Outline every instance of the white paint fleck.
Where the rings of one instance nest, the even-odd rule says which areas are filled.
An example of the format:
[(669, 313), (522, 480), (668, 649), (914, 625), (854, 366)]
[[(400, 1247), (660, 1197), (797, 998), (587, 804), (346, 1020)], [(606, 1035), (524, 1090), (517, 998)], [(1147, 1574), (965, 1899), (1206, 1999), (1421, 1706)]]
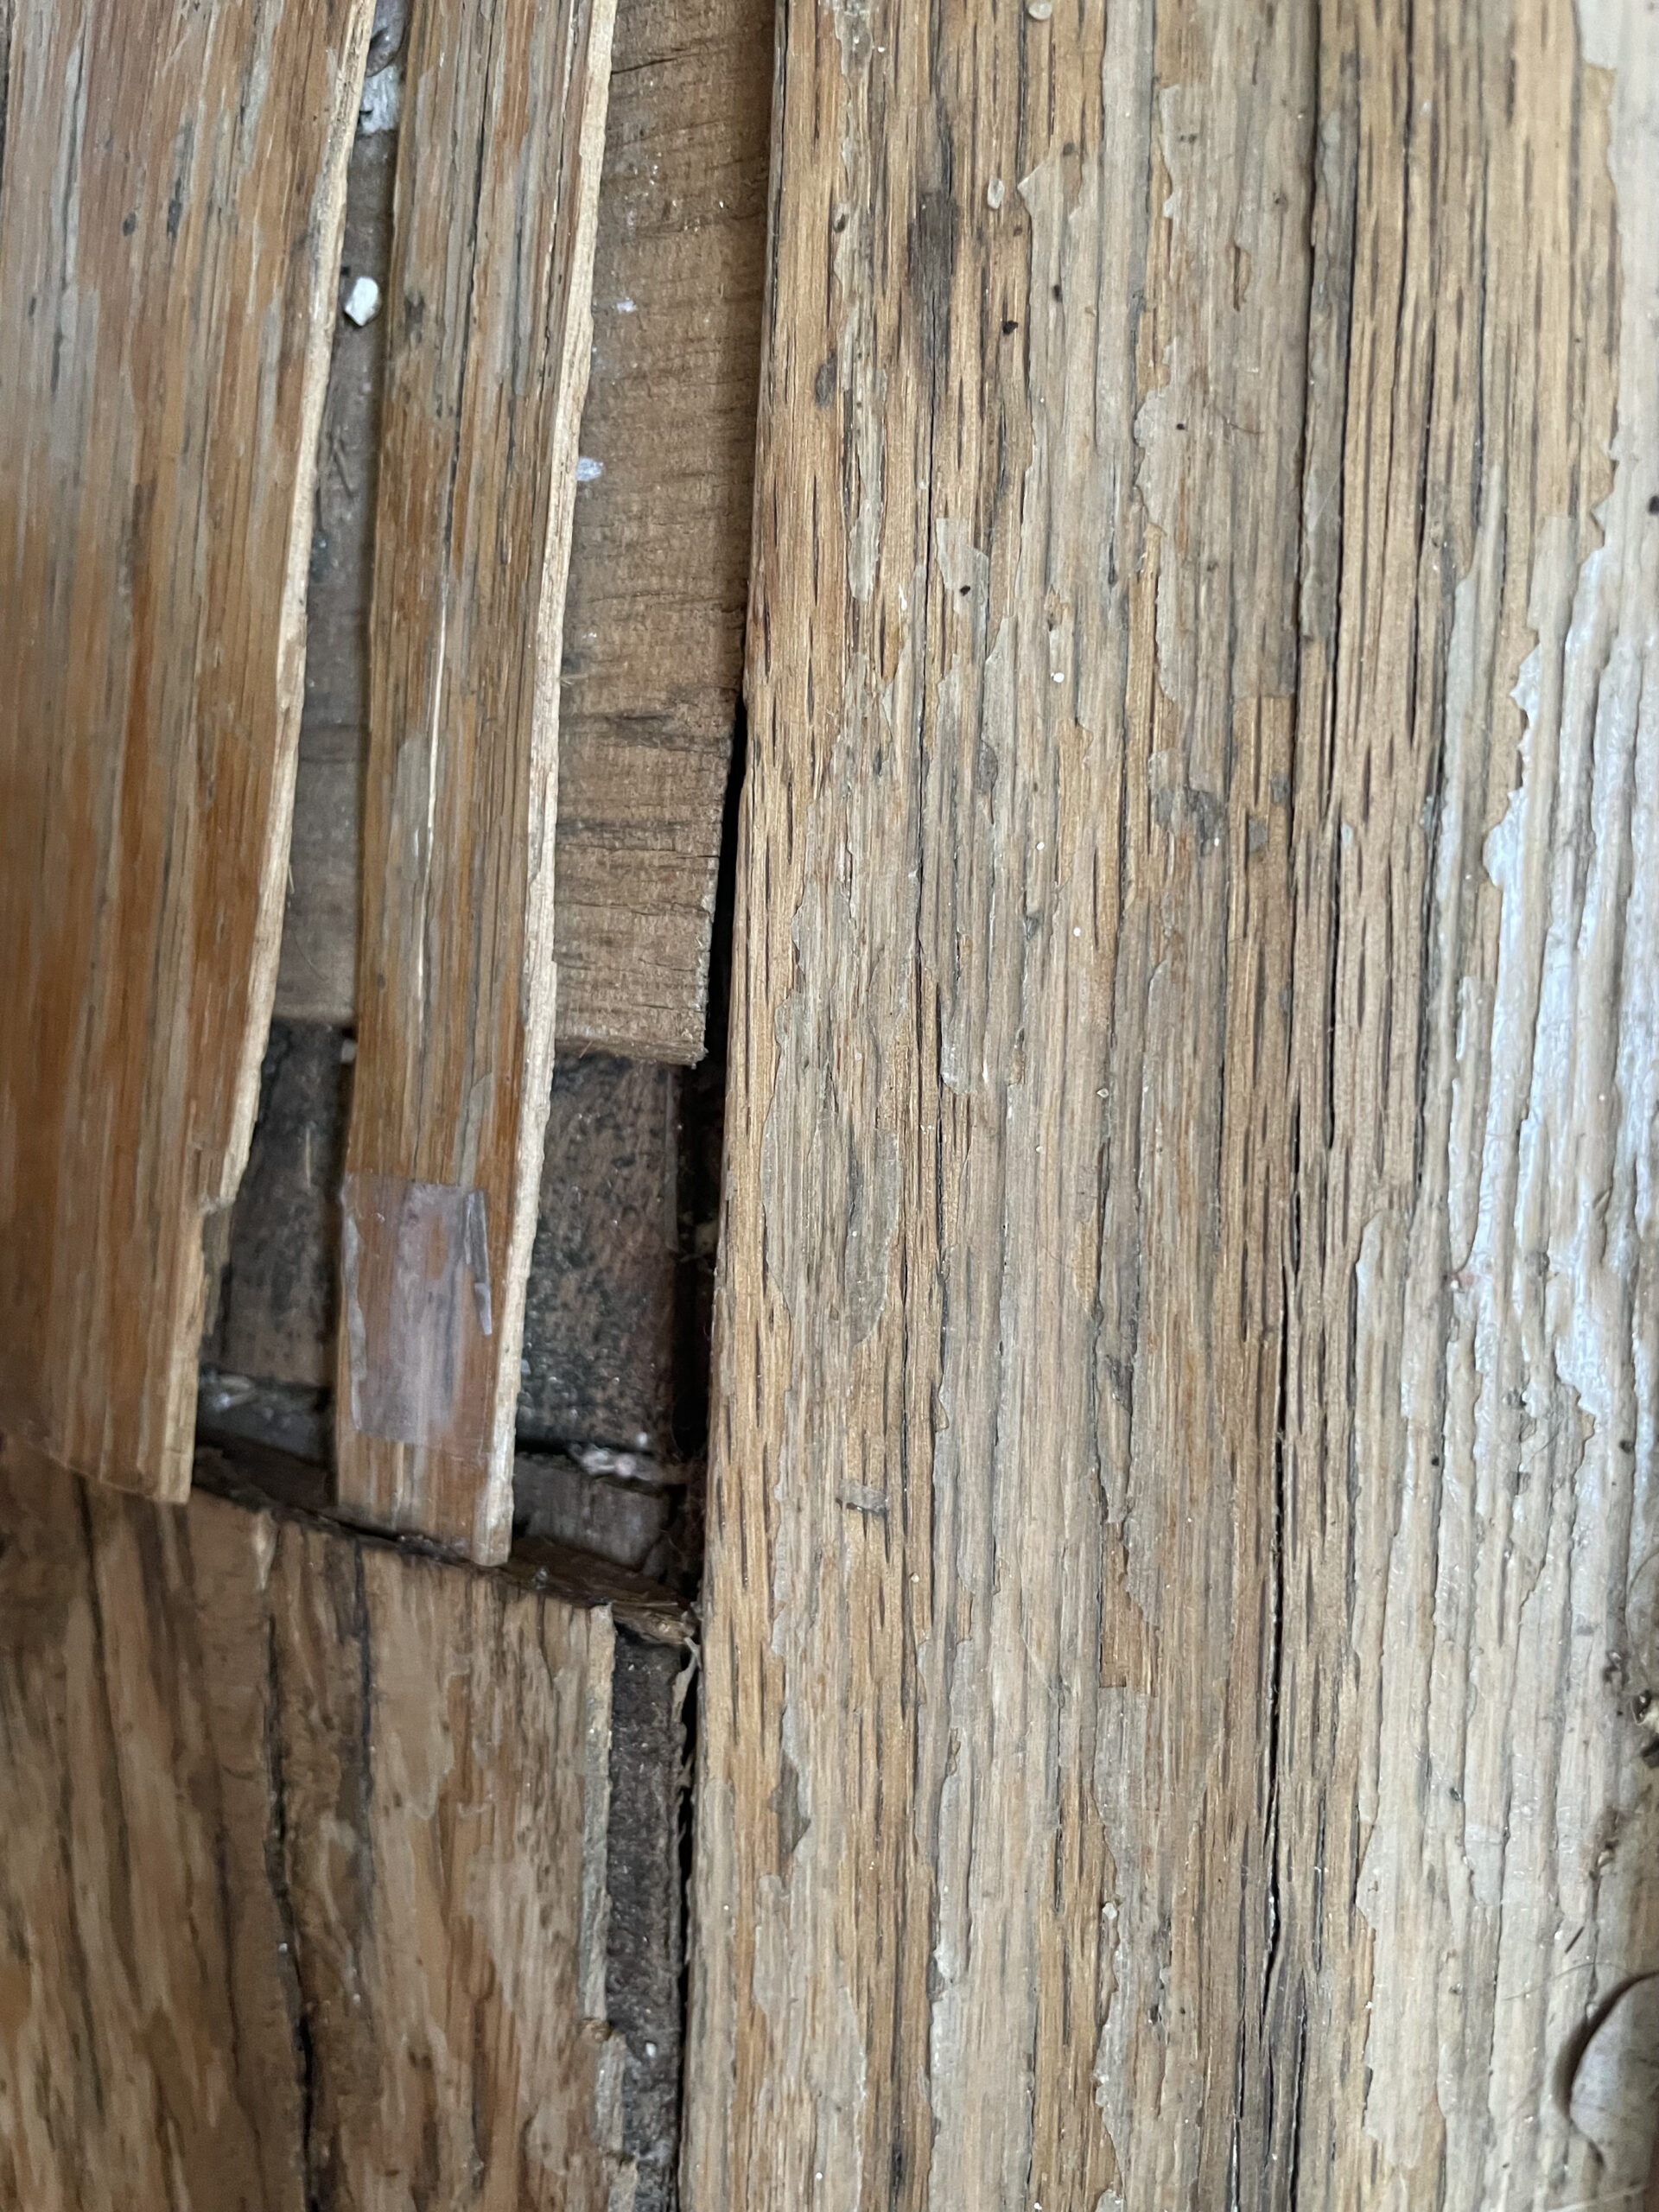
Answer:
[(579, 484), (593, 482), (601, 478), (604, 472), (604, 465), (601, 461), (593, 457), (583, 455), (578, 458), (576, 468), (576, 480)]
[(374, 277), (359, 275), (349, 285), (342, 302), (342, 313), (357, 327), (364, 327), (378, 315), (382, 303), (381, 289)]

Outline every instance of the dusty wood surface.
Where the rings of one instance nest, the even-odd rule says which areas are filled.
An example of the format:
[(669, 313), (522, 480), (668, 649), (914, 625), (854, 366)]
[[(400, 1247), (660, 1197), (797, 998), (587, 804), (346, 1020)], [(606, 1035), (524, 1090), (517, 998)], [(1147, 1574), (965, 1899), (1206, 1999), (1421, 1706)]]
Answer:
[(268, 0), (235, 11), (24, 0), (12, 13), (0, 199), (0, 631), (8, 643), (8, 708), (0, 725), (0, 1418), (63, 1460), (120, 1485), (176, 1497), (189, 1482), (204, 1212), (229, 1200), (246, 1150), (275, 978), (301, 691), (306, 556), (348, 152), (370, 24), (369, 0)]
[[(345, 1190), (336, 1455), (341, 1504), (384, 1525), (416, 1529), (497, 1560), (510, 1542), (512, 1446), (525, 1281), (533, 1237), (554, 1043), (553, 845), (557, 791), (557, 678), (580, 418), (589, 363), (591, 272), (614, 0), (500, 0), (456, 22), (438, 4), (416, 8), (410, 22), (388, 304), (388, 365), (376, 531), (359, 1035)], [(456, 148), (465, 149), (473, 188), (455, 195)]]
[[(36, 2212), (111, 2212), (166, 2204), (185, 2212), (296, 2212), (325, 2204), (597, 2208), (663, 2165), (657, 2039), (678, 2056), (657, 1998), (678, 1955), (658, 1902), (678, 1815), (624, 1838), (623, 1893), (635, 1951), (667, 1947), (641, 1974), (617, 1954), (608, 1922), (611, 1776), (637, 1801), (640, 1758), (664, 1763), (677, 1712), (672, 1654), (630, 1645), (624, 1755), (613, 1758), (613, 1630), (610, 1614), (201, 1491), (179, 1513), (86, 1491), (14, 1447), (0, 1465), (0, 1795), (6, 1814), (0, 1897), (6, 1964), (0, 1986), (0, 2200)], [(632, 2027), (607, 2024), (619, 1962)]]
[(1659, 747), (1659, 29), (1645, 4), (1414, 11), (882, 5), (862, 16), (788, 10), (774, 118), (775, 181), (711, 1478), (684, 2191), (691, 2212), (752, 2202), (823, 2207), (1601, 2204), (1640, 2193), (1655, 2117), (1640, 2008), (1618, 1993), (1659, 1957), (1653, 1756), (1659, 1681), (1659, 1239), (1655, 1190)]
[[(563, 654), (556, 933), (560, 1039), (669, 1061), (695, 1060), (702, 1050), (711, 909), (742, 652), (760, 324), (772, 11), (769, 0), (620, 0), (594, 267), (594, 350), (580, 445), (588, 465), (577, 493)], [(336, 334), (320, 479), (292, 864), (277, 996), (278, 1013), (348, 1024), (354, 1019), (361, 765), (367, 723), (367, 621), (385, 319), (357, 327), (342, 317)], [(353, 153), (342, 276), (388, 282), (396, 135), (391, 65)]]

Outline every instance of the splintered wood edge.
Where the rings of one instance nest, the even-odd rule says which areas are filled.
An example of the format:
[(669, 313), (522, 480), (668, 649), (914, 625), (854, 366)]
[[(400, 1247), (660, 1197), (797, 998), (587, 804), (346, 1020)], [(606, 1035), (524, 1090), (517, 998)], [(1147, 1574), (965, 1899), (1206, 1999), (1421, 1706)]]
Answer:
[(525, 998), (525, 1108), (519, 1119), (489, 1471), (474, 1539), (480, 1560), (505, 1560), (511, 1542), (513, 1453), (526, 1292), (535, 1236), (556, 1039), (557, 969), (555, 959), (561, 664), (582, 414), (591, 362), (593, 266), (608, 105), (616, 0), (593, 0), (588, 51), (588, 86), (576, 149), (578, 190), (568, 219), (576, 226), (572, 276), (574, 307), (566, 321), (557, 378), (567, 400), (556, 410), (551, 454), (552, 482), (537, 613), (532, 730), (545, 732), (548, 804), (531, 826), (531, 864), (529, 881), (522, 988)]
[(259, 876), (254, 944), (250, 964), (248, 1020), (241, 1044), (226, 1147), (208, 1213), (232, 1204), (245, 1167), (259, 1101), (261, 1070), (274, 1008), (289, 872), (304, 685), (307, 592), (322, 423), (335, 321), (351, 148), (355, 137), (374, 15), (374, 0), (357, 0), (328, 128), (321, 177), (320, 215), (312, 263), (307, 345), (302, 372), (300, 445), (288, 531), (288, 556), (279, 614), (277, 755), (270, 831)]

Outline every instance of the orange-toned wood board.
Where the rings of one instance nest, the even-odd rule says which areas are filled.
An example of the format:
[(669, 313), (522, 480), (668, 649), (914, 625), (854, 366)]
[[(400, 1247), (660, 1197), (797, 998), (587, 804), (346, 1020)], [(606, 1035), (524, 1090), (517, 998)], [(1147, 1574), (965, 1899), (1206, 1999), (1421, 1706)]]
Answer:
[(203, 1215), (232, 1198), (249, 1141), (277, 959), (302, 685), (304, 601), (317, 435), (332, 330), (346, 172), (372, 13), (371, 0), (251, 0), (244, 7), (181, 9), (171, 0), (22, 0), (11, 10), (0, 182), (0, 625), (6, 683), (0, 747), (0, 1424), (87, 1475), (171, 1499), (188, 1489), (202, 1289)]
[(365, 791), (359, 1033), (344, 1190), (336, 1441), (340, 1506), (372, 1524), (417, 1530), (488, 1560), (504, 1556), (511, 1537), (512, 1452), (525, 1283), (533, 1239), (555, 1039), (554, 868), (560, 638), (591, 328), (592, 258), (610, 60), (613, 0), (499, 0), (461, 13), (425, 0), (411, 16), (397, 177), (370, 642), (370, 744)]
[(683, 2193), (688, 2212), (806, 2205), (817, 2212), (1207, 2212), (1211, 2206), (1559, 2209), (1651, 2202), (1659, 1850), (1659, 16), (1648, 0), (1262, 8), (1251, 0), (878, 0), (868, 9), (787, 8), (778, 88), (709, 1501)]

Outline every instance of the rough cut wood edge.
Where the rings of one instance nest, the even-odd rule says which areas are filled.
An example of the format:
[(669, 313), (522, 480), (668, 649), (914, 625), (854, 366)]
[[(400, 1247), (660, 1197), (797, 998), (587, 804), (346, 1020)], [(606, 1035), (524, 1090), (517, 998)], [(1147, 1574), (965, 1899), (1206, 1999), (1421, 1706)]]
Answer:
[[(594, 353), (581, 441), (587, 467), (577, 493), (563, 657), (556, 949), (558, 1043), (682, 1064), (702, 1054), (710, 927), (741, 670), (763, 270), (772, 0), (620, 0), (595, 239)], [(338, 328), (326, 427), (289, 893), (276, 1003), (279, 1015), (349, 1025), (355, 1020), (362, 758), (366, 725), (366, 607), (385, 319)], [(346, 249), (353, 273), (388, 282), (387, 100), (380, 95), (353, 156)]]
[[(588, 370), (594, 237), (614, 0), (500, 0), (458, 19), (429, 0), (412, 16), (397, 186), (372, 620), (359, 1036), (347, 1157), (336, 1437), (340, 1503), (356, 1516), (433, 1535), (486, 1561), (505, 1558), (511, 1539), (512, 1455), (525, 1285), (536, 1218), (554, 1045), (553, 913), (559, 660), (581, 412)], [(451, 187), (456, 145), (476, 162), (476, 188), (457, 197)]]
[(1659, 53), (1649, 7), (1547, 8), (1320, 11), (1135, 7), (1095, 11), (901, 8), (856, 18), (787, 9), (774, 113), (773, 281), (763, 404), (711, 1495), (683, 2183), (688, 2212), (749, 2202), (852, 2206), (1592, 2205), (1640, 2197), (1653, 2137), (1651, 2013), (1618, 1993), (1659, 1962), (1652, 1715), (1659, 1712), (1657, 1071), (1659, 710)]
[(0, 778), (0, 939), (10, 948), (0, 1041), (0, 1409), (58, 1459), (115, 1484), (176, 1498), (188, 1489), (202, 1293), (202, 1214), (229, 1202), (246, 1155), (276, 976), (301, 702), (306, 562), (347, 158), (371, 22), (370, 0), (276, 0), (232, 15), (24, 0), (10, 20), (0, 251), (0, 594), (16, 655)]
[(0, 2200), (36, 2212), (116, 2212), (166, 2203), (185, 2212), (299, 2212), (323, 2202), (474, 2203), (501, 2212), (602, 2212), (634, 2178), (626, 2151), (627, 2046), (607, 2024), (610, 1745), (615, 1637), (610, 1614), (289, 1515), (251, 1510), (199, 1491), (181, 1514), (87, 1491), (12, 1442), (0, 1448), (0, 1792), (7, 1810), (0, 1901), (7, 1961), (0, 2037)]

